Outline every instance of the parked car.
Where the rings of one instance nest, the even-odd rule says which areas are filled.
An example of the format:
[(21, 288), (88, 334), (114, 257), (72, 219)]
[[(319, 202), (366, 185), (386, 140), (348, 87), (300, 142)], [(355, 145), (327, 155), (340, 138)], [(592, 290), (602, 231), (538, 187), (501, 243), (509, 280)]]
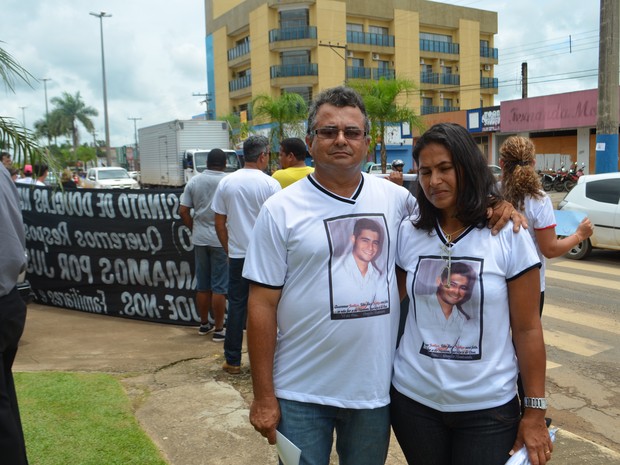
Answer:
[(577, 184), (564, 198), (558, 205), (559, 210), (577, 211), (586, 213), (595, 227), (591, 237), (583, 241), (564, 256), (574, 259), (582, 259), (587, 257), (591, 252), (593, 248), (620, 250), (620, 172), (591, 175), (584, 175), (579, 178)]
[[(364, 165), (364, 171), (365, 171), (370, 174), (382, 174), (381, 165), (380, 163), (375, 163), (369, 162)], [(386, 169), (386, 174), (389, 174), (392, 170), (391, 164), (387, 164)]]
[(99, 167), (89, 169), (84, 183), (84, 187), (91, 188), (101, 188), (124, 189), (128, 188), (133, 189), (137, 189), (140, 187), (138, 182), (130, 176), (128, 172), (124, 168), (118, 167)]

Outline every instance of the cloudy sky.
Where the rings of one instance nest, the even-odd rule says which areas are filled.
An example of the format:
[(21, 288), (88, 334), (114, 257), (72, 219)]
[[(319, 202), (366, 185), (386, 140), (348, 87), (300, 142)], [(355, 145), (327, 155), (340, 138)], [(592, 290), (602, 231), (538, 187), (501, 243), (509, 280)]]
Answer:
[[(138, 128), (174, 119), (188, 119), (205, 111), (204, 98), (193, 94), (206, 92), (204, 9), (203, 0), (3, 0), (0, 18), (0, 45), (38, 79), (47, 78), (48, 101), (66, 92), (73, 94), (79, 92), (86, 104), (97, 109), (100, 116), (95, 119), (97, 139), (104, 140), (103, 100), (100, 39), (100, 20), (88, 13), (104, 11), (113, 16), (103, 19), (106, 75), (111, 144), (116, 146), (134, 143), (134, 121), (127, 118), (142, 118), (136, 122)], [(494, 72), (500, 81), (500, 92), (497, 101), (521, 98), (520, 80), (521, 62), (528, 61), (529, 97), (597, 87), (599, 2), (590, 0), (445, 0), (444, 3), (498, 12), (499, 29), (495, 46), (499, 48), (500, 64)], [(18, 82), (15, 94), (0, 87), (0, 115), (12, 117), (32, 128), (33, 122), (45, 117), (45, 97), (43, 81), (34, 81), (32, 89)]]

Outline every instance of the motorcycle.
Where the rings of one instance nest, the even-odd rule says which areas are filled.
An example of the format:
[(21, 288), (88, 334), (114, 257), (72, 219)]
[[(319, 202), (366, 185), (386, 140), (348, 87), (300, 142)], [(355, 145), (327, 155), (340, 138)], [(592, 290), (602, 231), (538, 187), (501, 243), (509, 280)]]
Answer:
[(564, 181), (563, 186), (564, 190), (569, 191), (577, 184), (578, 180), (584, 173), (585, 163), (582, 163), (580, 168), (576, 169), (577, 167), (577, 163), (574, 163), (569, 170)]
[(540, 174), (542, 187), (547, 192), (551, 191), (553, 189), (553, 185), (554, 177), (553, 175), (549, 173), (544, 173), (542, 172), (538, 174)]
[(566, 179), (567, 171), (564, 166), (564, 163), (562, 163), (560, 168), (556, 172), (552, 183), (552, 187), (555, 191), (560, 192), (564, 191), (565, 189), (564, 183)]

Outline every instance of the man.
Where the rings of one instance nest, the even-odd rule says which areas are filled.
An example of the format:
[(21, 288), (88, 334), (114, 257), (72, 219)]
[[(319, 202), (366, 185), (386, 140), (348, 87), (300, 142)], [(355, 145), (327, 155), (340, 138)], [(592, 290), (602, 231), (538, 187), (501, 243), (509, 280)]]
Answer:
[(281, 190), (280, 184), (262, 171), (267, 168), (269, 161), (269, 142), (266, 137), (254, 135), (245, 140), (243, 147), (245, 162), (244, 168), (232, 173), (222, 180), (217, 187), (212, 204), (215, 215), (215, 229), (221, 244), (229, 258), (229, 279), (228, 294), (229, 304), (226, 337), (224, 343), (225, 362), (221, 368), (230, 374), (240, 374), (243, 331), (246, 324), (249, 282), (242, 277), (242, 272), (247, 248), (257, 216), (265, 200), (275, 193)]
[(23, 170), (23, 177), (17, 179), (16, 182), (22, 184), (35, 184), (37, 179), (33, 179), (33, 169), (32, 165), (28, 164), (25, 164)]
[[(391, 371), (399, 317), (399, 299), (395, 270), (396, 233), (401, 220), (414, 212), (415, 200), (405, 189), (381, 178), (362, 173), (360, 167), (369, 147), (369, 123), (361, 97), (351, 89), (338, 87), (320, 92), (310, 110), (306, 142), (314, 160), (315, 172), (290, 186), (266, 202), (257, 221), (246, 258), (244, 277), (252, 281), (249, 304), (248, 337), (254, 393), (250, 419), (255, 428), (273, 444), (276, 428), (302, 450), (301, 464), (324, 465), (329, 463), (334, 427), (337, 433), (340, 462), (360, 465), (383, 464), (387, 454), (390, 432), (388, 407)], [(341, 279), (330, 279), (330, 263), (337, 259), (333, 250), (336, 222), (345, 219), (352, 221), (360, 217), (371, 218), (381, 225), (386, 235), (382, 245), (386, 269), (377, 291), (387, 298), (379, 312), (363, 311), (358, 316), (349, 318), (333, 311), (330, 296), (349, 284)]]
[(360, 317), (371, 312), (377, 313), (382, 310), (388, 311), (388, 293), (381, 293), (381, 281), (386, 281), (385, 268), (385, 257), (381, 256), (385, 233), (384, 228), (376, 219), (366, 218), (355, 219), (352, 236), (350, 236), (351, 250), (343, 254), (341, 258), (337, 260), (332, 268), (331, 290), (333, 298), (333, 318), (338, 318)]
[[(429, 294), (419, 293), (414, 302), (416, 317), (419, 327), (425, 328), (423, 335), (424, 344), (420, 351), (433, 358), (458, 359), (475, 357), (479, 352), (480, 322), (478, 309), (473, 304), (466, 310), (463, 305), (470, 301), (477, 279), (476, 273), (472, 265), (461, 261), (451, 262), (450, 267), (443, 265), (440, 275), (436, 278), (434, 292)], [(420, 275), (431, 273), (426, 265), (437, 261), (433, 259), (425, 259), (420, 265)]]
[(43, 163), (34, 163), (32, 168), (34, 173), (33, 176), (34, 184), (38, 186), (45, 186), (45, 180), (49, 173), (49, 168), (47, 164)]
[[(186, 186), (180, 200), (179, 214), (184, 224), (192, 230), (192, 241), (194, 245), (195, 259), (195, 271), (197, 287), (196, 300), (201, 320), (198, 335), (205, 335), (214, 331), (212, 339), (217, 342), (223, 342), (226, 334), (224, 326), (226, 303), (226, 296), (228, 292), (228, 266), (226, 253), (220, 243), (215, 230), (215, 214), (212, 208), (212, 202), (217, 186), (226, 175), (225, 171), (227, 158), (225, 152), (220, 149), (214, 149), (209, 152), (207, 159), (207, 169), (190, 180)], [(209, 321), (209, 312), (213, 312), (214, 326)], [(192, 218), (191, 214), (191, 208), (195, 210)]]
[(3, 463), (26, 465), (27, 461), (25, 445), (12, 371), (12, 367), (18, 348), (18, 344), (24, 329), (26, 314), (26, 306), (16, 287), (19, 274), (26, 265), (24, 227), (18, 201), (17, 190), (6, 169), (0, 169), (0, 201), (3, 205), (0, 209), (0, 265), (0, 369), (2, 373), (0, 380), (0, 448)]
[(0, 153), (0, 160), (2, 164), (3, 165), (8, 169), (12, 167), (12, 159), (10, 153), (6, 152), (7, 151), (3, 151), (1, 152)]
[[(361, 172), (360, 166), (368, 151), (370, 123), (361, 97), (351, 88), (337, 87), (322, 91), (311, 106), (306, 141), (315, 166), (314, 173), (288, 187), (265, 203), (257, 220), (248, 249), (243, 277), (252, 282), (248, 308), (248, 343), (254, 394), (250, 415), (251, 424), (273, 445), (276, 440), (276, 428), (300, 448), (302, 465), (328, 465), (335, 428), (340, 462), (360, 465), (379, 465), (385, 463), (390, 435), (388, 403), (393, 359), (398, 330), (400, 302), (395, 269), (396, 236), (401, 221), (416, 211), (416, 202), (406, 189), (384, 179)], [(329, 226), (343, 218), (376, 217), (384, 226), (385, 280), (380, 283), (380, 292), (387, 296), (387, 304), (380, 312), (364, 312), (360, 318), (340, 318), (332, 310), (330, 288), (347, 285), (340, 282), (330, 282), (330, 264), (334, 258)], [(503, 226), (514, 209), (508, 206), (494, 228)]]
[(271, 176), (280, 183), (282, 189), (314, 172), (314, 168), (306, 165), (305, 162), (307, 151), (304, 141), (298, 138), (287, 138), (280, 141), (279, 161), (282, 169), (275, 171)]

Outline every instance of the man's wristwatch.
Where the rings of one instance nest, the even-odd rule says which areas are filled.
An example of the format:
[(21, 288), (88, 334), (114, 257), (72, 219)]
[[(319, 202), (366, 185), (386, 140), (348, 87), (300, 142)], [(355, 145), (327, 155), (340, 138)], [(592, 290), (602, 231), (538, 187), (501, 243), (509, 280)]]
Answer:
[(524, 397), (523, 400), (523, 404), (525, 408), (530, 408), (547, 410), (547, 402), (546, 398), (545, 398)]

